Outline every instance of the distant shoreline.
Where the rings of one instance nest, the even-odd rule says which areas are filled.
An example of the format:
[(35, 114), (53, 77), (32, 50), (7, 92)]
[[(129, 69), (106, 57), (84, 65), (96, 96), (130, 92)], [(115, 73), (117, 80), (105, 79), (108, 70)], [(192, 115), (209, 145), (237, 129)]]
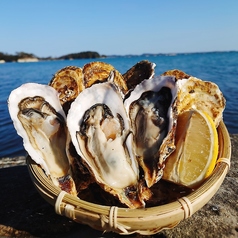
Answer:
[(212, 51), (198, 52), (176, 53), (150, 53), (136, 54), (116, 55), (118, 54), (110, 55), (101, 55), (97, 52), (89, 51), (69, 54), (58, 57), (40, 57), (36, 56), (33, 54), (22, 52), (18, 53), (15, 55), (5, 54), (0, 52), (0, 64), (3, 63), (7, 63), (16, 62), (20, 63), (25, 62), (31, 62), (48, 61), (65, 60), (86, 59), (96, 59), (126, 57), (147, 57), (166, 56), (170, 56), (200, 54), (204, 54), (225, 53), (238, 53), (238, 51), (232, 50), (230, 51)]
[(18, 52), (14, 55), (7, 54), (0, 52), (0, 63), (13, 62), (20, 62), (18, 63), (25, 62), (36, 62), (40, 61), (59, 60), (64, 60), (83, 59), (92, 59), (106, 57), (105, 55), (101, 55), (97, 52), (91, 51), (84, 51), (86, 52), (73, 53), (65, 55), (58, 57), (44, 57), (46, 58), (39, 57), (31, 53), (22, 52)]

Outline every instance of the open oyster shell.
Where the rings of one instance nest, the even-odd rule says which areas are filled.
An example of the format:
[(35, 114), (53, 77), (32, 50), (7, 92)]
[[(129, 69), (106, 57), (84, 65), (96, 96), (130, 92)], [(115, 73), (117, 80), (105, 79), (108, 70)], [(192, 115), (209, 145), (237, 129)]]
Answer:
[(94, 176), (98, 184), (105, 190), (118, 197), (121, 202), (132, 208), (144, 206), (144, 201), (147, 195), (141, 193), (143, 189), (139, 181), (139, 169), (137, 161), (134, 154), (132, 142), (132, 135), (130, 129), (130, 125), (128, 117), (124, 108), (123, 101), (117, 87), (112, 83), (114, 75), (107, 83), (95, 84), (89, 88), (85, 89), (76, 99), (72, 104), (67, 117), (67, 122), (73, 143), (78, 153), (83, 159)]
[(68, 192), (76, 196), (77, 194), (74, 182), (71, 176), (70, 168), (67, 156), (65, 151), (68, 133), (66, 123), (66, 118), (63, 110), (60, 104), (57, 92), (50, 86), (33, 83), (27, 83), (12, 91), (9, 97), (8, 102), (9, 112), (15, 128), (17, 132), (23, 139), (23, 145), (30, 156), (35, 162), (41, 166), (47, 175), (51, 178), (55, 185)]
[(164, 76), (162, 77), (155, 77), (144, 81), (136, 86), (124, 103), (127, 112), (129, 116), (133, 133), (135, 152), (138, 162), (143, 169), (146, 182), (148, 187), (150, 187), (154, 184), (161, 178), (165, 159), (175, 150), (174, 141), (177, 118), (177, 106), (176, 102), (177, 92), (177, 87), (175, 78), (170, 76)]

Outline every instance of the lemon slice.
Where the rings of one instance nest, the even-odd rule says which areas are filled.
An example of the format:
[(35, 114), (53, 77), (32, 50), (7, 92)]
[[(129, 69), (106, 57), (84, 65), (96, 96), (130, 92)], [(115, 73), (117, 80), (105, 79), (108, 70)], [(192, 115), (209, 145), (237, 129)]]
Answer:
[(192, 188), (200, 185), (202, 181), (209, 176), (212, 172), (215, 166), (218, 153), (218, 137), (216, 128), (215, 124), (209, 115), (203, 112), (196, 110), (189, 110), (191, 111), (186, 111), (178, 116), (178, 118), (175, 141), (176, 149), (166, 160), (163, 178), (166, 180)]

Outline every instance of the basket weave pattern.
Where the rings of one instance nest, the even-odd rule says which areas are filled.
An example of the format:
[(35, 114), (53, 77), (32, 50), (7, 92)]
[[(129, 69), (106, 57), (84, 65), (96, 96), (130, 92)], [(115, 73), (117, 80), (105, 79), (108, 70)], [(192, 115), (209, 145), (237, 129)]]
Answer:
[(107, 231), (112, 231), (121, 234), (127, 234), (138, 233), (144, 235), (152, 235), (164, 229), (169, 229), (175, 227), (181, 221), (188, 218), (205, 205), (215, 194), (221, 185), (230, 167), (231, 147), (230, 138), (225, 125), (222, 121), (218, 127), (219, 149), (219, 153), (216, 166), (211, 176), (197, 189), (185, 197), (180, 198), (176, 201), (163, 205), (149, 208), (137, 209), (122, 208), (113, 206), (103, 206), (85, 201), (66, 193), (55, 186), (38, 165), (34, 161), (29, 158), (27, 161), (31, 178), (36, 188), (43, 198), (54, 207), (57, 214), (67, 217), (79, 223), (86, 224), (97, 230)]

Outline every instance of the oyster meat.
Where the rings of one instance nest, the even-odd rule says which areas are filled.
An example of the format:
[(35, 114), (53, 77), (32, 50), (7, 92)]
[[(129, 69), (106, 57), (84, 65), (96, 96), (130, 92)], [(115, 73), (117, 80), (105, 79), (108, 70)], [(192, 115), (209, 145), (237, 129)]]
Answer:
[(148, 187), (150, 187), (154, 184), (161, 178), (165, 159), (175, 150), (174, 141), (177, 118), (176, 104), (177, 88), (175, 77), (167, 76), (158, 76), (144, 81), (136, 86), (124, 103), (127, 112), (129, 116), (133, 133), (135, 152), (138, 161), (144, 172), (144, 176)]
[(9, 112), (15, 128), (17, 132), (23, 139), (23, 144), (26, 150), (32, 159), (43, 168), (45, 172), (52, 180), (55, 185), (75, 196), (77, 195), (75, 185), (70, 173), (70, 168), (67, 156), (65, 151), (68, 133), (66, 123), (66, 118), (63, 110), (60, 104), (57, 92), (50, 86), (33, 83), (27, 83), (12, 91), (9, 97), (8, 102)]
[(84, 90), (76, 99), (72, 104), (67, 117), (67, 123), (73, 143), (78, 153), (83, 159), (99, 185), (106, 191), (118, 197), (121, 202), (132, 208), (144, 206), (145, 195), (141, 194), (143, 189), (139, 182), (139, 169), (137, 161), (134, 155), (132, 141), (132, 134), (130, 130), (130, 123), (124, 107), (122, 98), (117, 87), (113, 82), (113, 75), (111, 75), (112, 78), (106, 82), (92, 85), (91, 87)]

